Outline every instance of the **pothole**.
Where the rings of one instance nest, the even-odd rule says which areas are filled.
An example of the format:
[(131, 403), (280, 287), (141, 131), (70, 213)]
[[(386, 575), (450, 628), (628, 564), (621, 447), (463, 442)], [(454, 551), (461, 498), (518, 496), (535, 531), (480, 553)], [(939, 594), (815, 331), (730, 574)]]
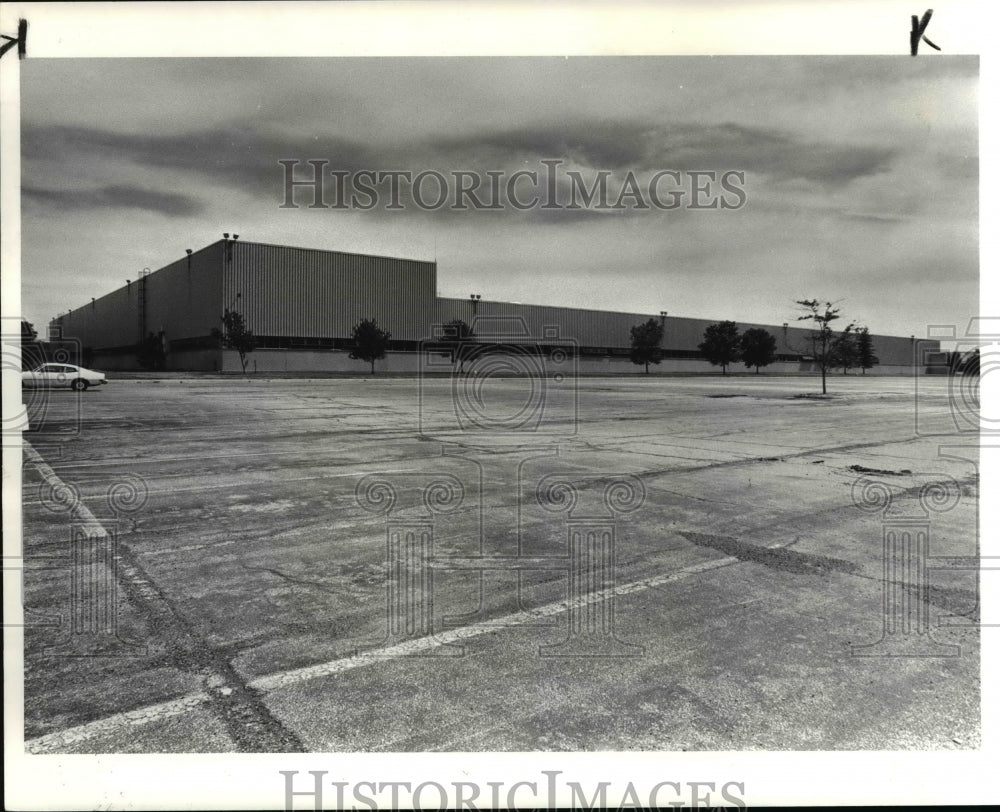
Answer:
[(912, 475), (913, 472), (909, 469), (892, 470), (872, 468), (855, 464), (849, 466), (849, 470), (859, 473), (892, 476)]

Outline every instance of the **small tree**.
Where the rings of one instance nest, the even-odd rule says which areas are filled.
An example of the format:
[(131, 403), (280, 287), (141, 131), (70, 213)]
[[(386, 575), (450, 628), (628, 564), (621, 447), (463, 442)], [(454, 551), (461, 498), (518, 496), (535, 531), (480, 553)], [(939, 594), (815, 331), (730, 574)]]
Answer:
[(731, 321), (722, 321), (706, 328), (703, 341), (698, 346), (704, 357), (713, 365), (721, 365), (724, 376), (728, 365), (739, 360), (741, 356), (741, 339), (736, 323)]
[(241, 363), (242, 373), (246, 374), (247, 355), (253, 352), (256, 348), (256, 338), (251, 330), (246, 325), (243, 316), (236, 311), (226, 309), (222, 317), (223, 331), (213, 329), (213, 335), (219, 339), (223, 347), (237, 351)]
[(663, 351), (660, 345), (664, 335), (663, 322), (651, 317), (647, 322), (633, 326), (630, 331), (631, 343), (630, 360), (636, 365), (645, 364), (645, 374), (649, 374), (649, 364), (659, 364), (663, 356)]
[(375, 361), (385, 357), (388, 347), (391, 334), (380, 329), (375, 319), (364, 319), (353, 327), (353, 337), (354, 347), (348, 356), (352, 359), (368, 361), (371, 365), (371, 374), (375, 374)]
[(801, 321), (811, 321), (815, 325), (809, 339), (811, 347), (810, 353), (815, 362), (820, 366), (822, 382), (822, 393), (827, 394), (826, 378), (828, 370), (833, 367), (833, 359), (832, 355), (835, 338), (833, 331), (830, 326), (831, 322), (840, 318), (840, 308), (835, 308), (831, 302), (821, 303), (817, 300), (797, 300), (797, 304), (806, 312), (797, 319)]
[(842, 368), (845, 376), (850, 368), (858, 367), (859, 362), (859, 350), (853, 325), (848, 325), (843, 332), (834, 338), (831, 350), (831, 367)]
[(867, 326), (860, 329), (857, 334), (858, 364), (862, 370), (863, 376), (866, 370), (879, 363), (879, 359), (874, 353), (872, 337), (870, 336), (868, 327)]
[(444, 325), (442, 340), (457, 345), (451, 350), (452, 362), (459, 361), (460, 373), (464, 368), (464, 363), (466, 359), (465, 342), (475, 338), (475, 334), (472, 329), (464, 320), (456, 318)]
[(26, 320), (21, 319), (21, 356), (22, 370), (31, 370), (44, 363), (44, 348), (38, 340), (37, 332), (31, 323)]
[(755, 374), (759, 374), (760, 367), (770, 365), (776, 359), (776, 339), (770, 332), (762, 328), (748, 328), (743, 334), (740, 341), (741, 358), (747, 368), (755, 367)]

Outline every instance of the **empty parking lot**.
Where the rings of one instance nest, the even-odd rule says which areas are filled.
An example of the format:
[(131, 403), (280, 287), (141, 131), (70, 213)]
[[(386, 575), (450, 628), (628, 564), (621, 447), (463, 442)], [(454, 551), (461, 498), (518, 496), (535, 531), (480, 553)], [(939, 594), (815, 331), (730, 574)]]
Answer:
[(331, 379), (150, 378), (114, 381), (100, 391), (53, 393), (38, 401), (24, 466), (25, 736), (29, 752), (183, 752), (861, 749), (974, 748), (979, 744), (979, 676), (975, 555), (978, 496), (975, 439), (959, 433), (946, 379), (874, 378), (834, 376), (829, 399), (812, 398), (819, 381), (808, 378), (639, 378), (541, 382), (509, 377), (470, 384), (448, 378)]

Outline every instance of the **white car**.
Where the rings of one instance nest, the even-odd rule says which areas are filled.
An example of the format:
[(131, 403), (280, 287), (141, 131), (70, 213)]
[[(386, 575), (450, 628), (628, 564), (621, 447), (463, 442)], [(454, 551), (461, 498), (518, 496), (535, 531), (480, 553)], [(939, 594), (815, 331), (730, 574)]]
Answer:
[(57, 363), (45, 363), (33, 370), (21, 372), (22, 386), (33, 388), (46, 388), (69, 387), (76, 391), (81, 391), (86, 389), (90, 386), (106, 385), (107, 381), (105, 374), (74, 365)]

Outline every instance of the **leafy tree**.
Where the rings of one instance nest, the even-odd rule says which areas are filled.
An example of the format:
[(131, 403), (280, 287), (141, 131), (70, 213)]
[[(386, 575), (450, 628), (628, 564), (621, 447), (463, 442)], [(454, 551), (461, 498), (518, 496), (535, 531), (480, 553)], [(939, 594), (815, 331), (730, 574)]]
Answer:
[(651, 317), (647, 322), (635, 325), (630, 329), (631, 341), (630, 361), (635, 364), (645, 364), (645, 374), (649, 374), (649, 364), (659, 364), (663, 356), (663, 351), (660, 345), (664, 335), (663, 322)]
[(831, 348), (831, 367), (842, 368), (845, 376), (849, 369), (859, 366), (860, 358), (854, 325), (850, 325), (834, 338)]
[(459, 361), (460, 373), (464, 368), (464, 362), (468, 353), (467, 348), (464, 343), (476, 337), (474, 331), (464, 320), (456, 318), (444, 325), (443, 341), (458, 345), (451, 350), (452, 362)]
[(830, 324), (840, 318), (840, 310), (830, 302), (821, 303), (815, 300), (797, 300), (796, 303), (806, 312), (797, 319), (801, 321), (811, 321), (815, 325), (809, 337), (810, 347), (809, 354), (820, 367), (822, 382), (822, 393), (827, 394), (826, 378), (828, 370), (833, 367), (833, 347), (836, 338)]
[(34, 369), (45, 361), (44, 352), (44, 346), (39, 342), (37, 332), (31, 323), (26, 320), (21, 319), (21, 348), (22, 370)]
[(385, 357), (391, 335), (389, 332), (381, 330), (374, 319), (364, 319), (353, 328), (353, 337), (354, 347), (349, 356), (351, 359), (369, 361), (371, 365), (371, 374), (375, 373), (375, 361)]
[(862, 375), (868, 369), (879, 363), (879, 358), (874, 354), (872, 337), (870, 336), (868, 327), (867, 326), (860, 329), (857, 334), (858, 358), (858, 364), (862, 370)]
[(776, 358), (776, 339), (770, 332), (762, 328), (748, 328), (743, 334), (740, 340), (741, 358), (747, 368), (755, 366), (755, 374), (759, 374), (760, 367), (770, 365)]
[(713, 365), (721, 365), (724, 376), (729, 364), (740, 360), (741, 354), (741, 339), (736, 323), (731, 321), (722, 321), (706, 328), (703, 341), (698, 346), (704, 357)]
[(239, 312), (226, 308), (222, 317), (223, 330), (213, 329), (213, 333), (220, 341), (224, 348), (236, 350), (239, 356), (243, 374), (246, 374), (247, 355), (253, 352), (256, 348), (256, 338), (252, 331), (247, 327), (243, 316)]

